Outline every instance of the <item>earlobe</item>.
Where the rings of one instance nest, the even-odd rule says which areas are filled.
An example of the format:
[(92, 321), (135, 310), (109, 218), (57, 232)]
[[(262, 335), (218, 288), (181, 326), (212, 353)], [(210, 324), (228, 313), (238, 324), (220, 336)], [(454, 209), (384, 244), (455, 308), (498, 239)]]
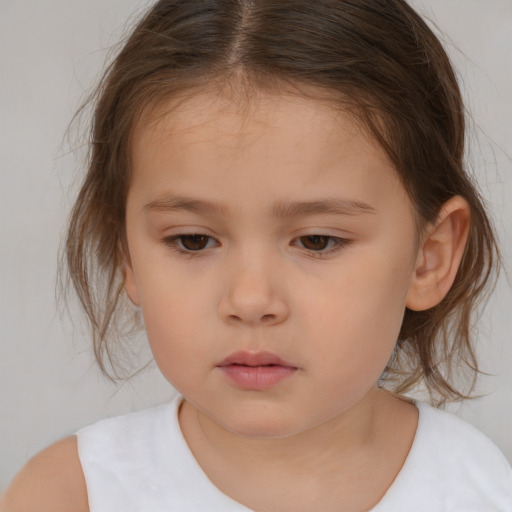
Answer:
[(440, 303), (449, 291), (455, 279), (465, 248), (470, 226), (470, 207), (466, 200), (459, 196), (454, 196), (442, 206), (435, 224), (428, 227), (419, 247), (417, 259), (406, 304), (407, 308), (418, 311), (429, 309)]
[(125, 290), (131, 302), (136, 306), (140, 306), (140, 299), (139, 301), (138, 291), (131, 261), (129, 254), (127, 250), (123, 251), (123, 255), (122, 272)]

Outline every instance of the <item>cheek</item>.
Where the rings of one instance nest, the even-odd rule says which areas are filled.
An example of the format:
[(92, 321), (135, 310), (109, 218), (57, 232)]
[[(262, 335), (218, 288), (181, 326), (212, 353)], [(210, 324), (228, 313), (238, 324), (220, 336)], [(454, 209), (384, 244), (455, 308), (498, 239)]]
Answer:
[(200, 366), (197, 362), (208, 361), (206, 347), (190, 342), (195, 338), (199, 336), (197, 319), (193, 319), (187, 316), (187, 310), (178, 302), (168, 301), (150, 305), (143, 312), (146, 332), (148, 340), (154, 359), (162, 374), (180, 392), (182, 388), (182, 382), (188, 382), (189, 387), (195, 380), (195, 372)]
[(355, 374), (368, 372), (377, 374), (377, 379), (387, 363), (395, 345), (402, 323), (410, 276), (408, 269), (409, 265), (404, 258), (395, 256), (395, 265), (388, 264), (390, 260), (383, 257), (360, 258), (352, 265), (346, 264), (346, 269), (339, 272), (336, 279), (324, 284), (329, 287), (329, 293), (312, 293), (309, 310), (315, 314), (308, 314), (311, 325), (319, 328), (319, 339), (331, 341), (317, 344), (317, 348), (326, 364), (338, 365)]
[(151, 345), (162, 346), (177, 347), (181, 340), (194, 337), (201, 327), (201, 323), (198, 320), (198, 301), (189, 295), (174, 291), (163, 290), (163, 293), (157, 293), (154, 291), (149, 300), (145, 301), (142, 308), (146, 331)]
[(187, 374), (192, 372), (203, 364), (207, 364), (212, 359), (212, 349), (215, 350), (214, 339), (208, 332), (212, 331), (210, 318), (214, 309), (212, 304), (213, 298), (207, 294), (210, 287), (202, 286), (198, 289), (192, 285), (193, 281), (184, 279), (181, 274), (168, 272), (164, 279), (156, 275), (146, 276), (145, 285), (141, 294), (143, 298), (142, 310), (147, 337), (156, 362), (166, 378), (173, 381), (180, 381)]

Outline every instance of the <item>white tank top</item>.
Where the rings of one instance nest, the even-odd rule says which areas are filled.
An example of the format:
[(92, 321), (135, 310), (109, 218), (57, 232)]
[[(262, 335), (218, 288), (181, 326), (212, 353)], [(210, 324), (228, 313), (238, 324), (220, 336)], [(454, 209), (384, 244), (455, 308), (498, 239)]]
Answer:
[[(169, 404), (118, 417), (103, 420), (78, 432), (78, 451), (86, 481), (91, 512), (245, 512), (250, 510), (227, 496), (214, 486), (199, 466), (182, 435), (178, 421), (178, 411), (182, 398), (178, 396)], [(412, 447), (401, 471), (381, 501), (371, 512), (512, 512), (512, 470), (501, 452), (478, 430), (454, 416), (432, 408), (422, 403), (416, 403), (420, 413), (418, 427)]]

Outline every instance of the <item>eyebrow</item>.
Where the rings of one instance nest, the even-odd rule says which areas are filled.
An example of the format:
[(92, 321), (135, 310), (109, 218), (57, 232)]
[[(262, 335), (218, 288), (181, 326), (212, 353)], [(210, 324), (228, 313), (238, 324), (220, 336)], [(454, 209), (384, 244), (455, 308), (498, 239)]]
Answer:
[(326, 199), (298, 202), (281, 202), (274, 205), (273, 210), (274, 215), (279, 218), (285, 218), (321, 214), (348, 215), (353, 215), (365, 213), (376, 214), (377, 210), (368, 204), (358, 201), (341, 198), (324, 198)]
[(165, 213), (184, 210), (196, 213), (215, 213), (225, 215), (229, 212), (225, 205), (213, 201), (181, 196), (166, 196), (152, 201), (144, 206), (144, 210)]
[[(327, 198), (308, 201), (286, 202), (279, 202), (274, 205), (272, 209), (273, 215), (278, 218), (286, 218), (319, 214), (349, 215), (364, 214), (374, 214), (378, 211), (371, 206), (363, 202), (341, 198)], [(144, 206), (144, 210), (162, 213), (168, 213), (176, 211), (187, 211), (200, 214), (218, 214), (226, 216), (229, 210), (227, 205), (213, 201), (182, 196), (166, 196), (150, 202)]]

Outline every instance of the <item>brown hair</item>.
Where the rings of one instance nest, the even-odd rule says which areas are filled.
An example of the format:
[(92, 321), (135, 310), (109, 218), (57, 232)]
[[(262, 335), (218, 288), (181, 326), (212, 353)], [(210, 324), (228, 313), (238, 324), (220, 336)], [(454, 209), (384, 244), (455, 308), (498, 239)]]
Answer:
[(456, 194), (465, 198), (471, 207), (471, 227), (465, 253), (453, 287), (440, 304), (426, 311), (406, 311), (396, 349), (382, 378), (383, 384), (402, 394), (423, 380), (434, 401), (466, 397), (453, 382), (452, 369), (469, 368), (473, 385), (478, 367), (470, 336), (472, 317), (499, 259), (493, 230), (475, 186), (464, 168), (465, 113), (456, 77), (442, 45), (420, 16), (403, 0), (186, 0), (160, 0), (151, 8), (129, 36), (122, 50), (107, 70), (96, 92), (88, 171), (75, 204), (69, 225), (66, 249), (70, 276), (92, 327), (96, 357), (105, 372), (104, 355), (112, 355), (106, 341), (112, 342), (126, 313), (120, 266), (123, 258), (125, 202), (130, 180), (130, 137), (141, 116), (165, 100), (192, 92), (211, 83), (243, 83), (250, 88), (277, 87), (286, 84), (338, 98), (341, 108), (351, 110), (387, 152), (416, 209), (419, 227), (435, 221), (443, 203)]

